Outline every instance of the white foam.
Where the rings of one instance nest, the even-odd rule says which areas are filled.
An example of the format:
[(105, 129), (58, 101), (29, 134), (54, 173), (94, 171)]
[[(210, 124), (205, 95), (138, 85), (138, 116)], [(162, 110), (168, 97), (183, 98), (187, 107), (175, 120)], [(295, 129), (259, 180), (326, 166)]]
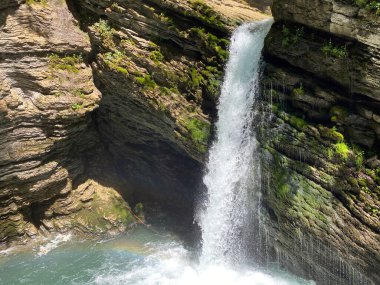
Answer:
[(40, 256), (45, 255), (62, 244), (68, 241), (72, 238), (72, 234), (70, 233), (66, 233), (68, 234), (60, 234), (56, 235), (53, 239), (49, 240), (45, 245), (41, 245), (37, 254)]

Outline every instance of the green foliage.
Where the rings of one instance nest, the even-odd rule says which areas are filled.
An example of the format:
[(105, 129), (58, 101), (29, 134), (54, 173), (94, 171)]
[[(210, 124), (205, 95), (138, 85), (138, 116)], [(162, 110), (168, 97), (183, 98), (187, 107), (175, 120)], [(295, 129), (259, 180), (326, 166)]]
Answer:
[(294, 30), (291, 29), (283, 25), (282, 34), (283, 35), (282, 42), (282, 46), (286, 48), (290, 48), (293, 47), (298, 44), (300, 40), (303, 36), (304, 35), (304, 31), (303, 27), (297, 28)]
[(277, 198), (282, 199), (280, 200), (285, 200), (287, 197), (290, 191), (290, 186), (287, 184), (281, 184), (277, 189), (276, 194)]
[(353, 151), (355, 155), (355, 164), (358, 170), (361, 170), (363, 168), (364, 160), (364, 151), (363, 151), (357, 146), (353, 145)]
[(156, 83), (151, 77), (150, 75), (146, 74), (143, 76), (139, 76), (135, 77), (135, 79), (136, 83), (137, 83), (145, 88), (150, 89), (152, 90), (156, 88), (157, 84)]
[(301, 96), (304, 95), (305, 92), (303, 86), (301, 85), (300, 87), (296, 88), (293, 89), (293, 94), (297, 96)]
[(219, 59), (224, 62), (228, 57), (228, 53), (227, 48), (229, 44), (229, 41), (225, 39), (221, 38), (219, 38), (213, 34), (207, 32), (203, 29), (197, 28), (192, 28), (191, 27), (190, 32), (192, 35), (197, 37), (202, 40), (207, 48), (215, 52)]
[(95, 23), (93, 26), (97, 33), (99, 33), (100, 36), (102, 40), (102, 43), (107, 47), (114, 47), (115, 45), (113, 41), (113, 39), (114, 29), (111, 28), (106, 20), (100, 19), (99, 22)]
[(332, 128), (327, 130), (326, 134), (325, 135), (329, 138), (337, 142), (343, 142), (344, 140), (344, 135), (337, 131), (337, 130), (335, 126)]
[(72, 94), (77, 97), (84, 98), (85, 96), (85, 94), (84, 94), (82, 89), (76, 89), (72, 91)]
[(160, 51), (161, 50), (156, 50), (151, 52), (149, 57), (153, 60), (156, 64), (163, 61), (164, 60), (164, 56), (163, 55)]
[(83, 60), (81, 55), (76, 55), (60, 57), (60, 56), (56, 54), (52, 54), (48, 56), (49, 62), (49, 67), (53, 69), (60, 70), (66, 70), (70, 72), (78, 73), (79, 71), (77, 65), (82, 64)]
[(192, 81), (192, 87), (197, 89), (204, 80), (203, 76), (198, 72), (196, 68), (191, 68), (190, 72), (190, 76)]
[(368, 9), (366, 10), (374, 12), (378, 15), (380, 15), (380, 1), (378, 0), (352, 0), (354, 4), (362, 8)]
[(349, 113), (347, 109), (341, 106), (334, 106), (330, 109), (331, 121), (334, 122), (339, 122), (344, 121), (346, 117), (347, 117)]
[(112, 52), (108, 52), (104, 54), (104, 59), (107, 66), (116, 71), (127, 75), (129, 74), (128, 70), (121, 66), (123, 62), (124, 61), (128, 58), (127, 57), (124, 53), (117, 50), (118, 51)]
[(334, 146), (335, 153), (341, 157), (342, 159), (346, 160), (348, 157), (350, 150), (347, 144), (343, 142), (338, 142), (340, 143), (336, 143)]
[(300, 130), (303, 130), (307, 125), (305, 121), (301, 118), (295, 116), (291, 116), (289, 120), (289, 123), (296, 128)]
[(190, 118), (186, 120), (185, 119), (184, 124), (186, 128), (189, 132), (191, 136), (193, 142), (195, 142), (201, 152), (205, 152), (206, 150), (206, 145), (208, 141), (210, 133), (210, 124), (206, 121), (201, 120), (196, 118)]
[(331, 40), (330, 39), (329, 43), (325, 43), (321, 49), (321, 50), (327, 58), (328, 57), (333, 57), (341, 59), (343, 58), (347, 58), (348, 56), (348, 52), (346, 46), (336, 46), (332, 44)]
[(219, 28), (224, 28), (224, 25), (221, 18), (219, 14), (214, 11), (211, 7), (207, 5), (204, 1), (200, 0), (194, 0), (196, 1), (192, 1), (191, 6), (197, 13), (198, 14), (198, 18), (207, 23), (213, 26), (215, 26)]
[(83, 108), (83, 104), (75, 103), (71, 105), (71, 108), (75, 111), (79, 110)]

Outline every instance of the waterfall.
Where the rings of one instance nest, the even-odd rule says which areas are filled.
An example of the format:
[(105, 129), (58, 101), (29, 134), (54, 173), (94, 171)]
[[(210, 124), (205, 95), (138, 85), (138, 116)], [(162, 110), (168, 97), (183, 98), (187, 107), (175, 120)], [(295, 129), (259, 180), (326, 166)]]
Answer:
[(199, 221), (202, 231), (202, 251), (200, 259), (200, 264), (219, 264), (241, 262), (247, 250), (247, 229), (253, 226), (248, 225), (251, 219), (255, 201), (255, 189), (257, 193), (260, 187), (259, 166), (259, 160), (257, 152), (257, 144), (252, 126), (254, 119), (253, 107), (259, 91), (261, 56), (265, 38), (273, 22), (272, 18), (266, 20), (242, 25), (233, 34), (230, 47), (230, 57), (227, 65), (218, 108), (218, 120), (216, 126), (216, 139), (210, 151), (207, 172), (203, 178), (208, 191), (208, 196), (199, 215)]

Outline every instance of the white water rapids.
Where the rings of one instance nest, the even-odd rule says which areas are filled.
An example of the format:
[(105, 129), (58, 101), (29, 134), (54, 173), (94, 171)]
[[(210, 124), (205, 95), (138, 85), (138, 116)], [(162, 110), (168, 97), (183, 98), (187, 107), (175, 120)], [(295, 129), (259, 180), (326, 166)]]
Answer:
[(251, 218), (252, 214), (251, 209), (255, 207), (255, 195), (251, 194), (259, 191), (259, 167), (255, 135), (252, 129), (254, 117), (253, 108), (258, 92), (261, 58), (264, 39), (273, 22), (269, 20), (242, 25), (234, 33), (231, 40), (230, 57), (227, 66), (218, 109), (218, 121), (216, 127), (216, 139), (210, 151), (207, 172), (203, 179), (208, 191), (208, 196), (197, 218), (202, 230), (202, 250), (199, 254), (188, 248), (177, 237), (158, 229), (154, 231), (141, 227), (120, 237), (95, 243), (90, 241), (79, 243), (68, 242), (64, 246), (56, 247), (61, 238), (38, 248), (35, 253), (13, 255), (4, 252), (5, 258), (0, 259), (0, 284), (77, 284), (95, 284), (172, 285), (297, 285), (314, 284), (278, 270), (260, 268), (246, 263), (246, 253), (251, 245), (248, 229), (252, 230)]

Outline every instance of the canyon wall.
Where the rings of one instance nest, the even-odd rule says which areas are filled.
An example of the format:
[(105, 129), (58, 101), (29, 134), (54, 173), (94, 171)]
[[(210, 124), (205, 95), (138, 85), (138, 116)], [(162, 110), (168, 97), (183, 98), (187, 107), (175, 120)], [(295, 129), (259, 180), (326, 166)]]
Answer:
[(136, 203), (155, 204), (192, 221), (195, 197), (198, 189), (202, 189), (203, 164), (212, 132), (212, 123), (231, 32), (242, 21), (267, 17), (244, 2), (226, 1), (221, 4), (217, 1), (135, 1), (84, 0), (80, 1), (44, 0), (11, 0), (0, 3), (0, 113), (1, 145), (0, 160), (0, 241), (4, 246), (15, 240), (24, 241), (48, 232), (74, 230), (91, 234), (122, 230), (136, 222), (133, 209)]
[(263, 218), (263, 239), (268, 255), (281, 260), (285, 267), (308, 278), (316, 280), (318, 284), (378, 284), (380, 280), (379, 270), (380, 262), (380, 233), (379, 210), (380, 178), (379, 143), (380, 139), (379, 54), (380, 21), (376, 12), (361, 8), (347, 1), (323, 0), (301, 1), (274, 0), (272, 11), (276, 21), (266, 40), (265, 55), (266, 65), (264, 73), (262, 110), (266, 121), (257, 127), (263, 147), (263, 204), (267, 211)]

